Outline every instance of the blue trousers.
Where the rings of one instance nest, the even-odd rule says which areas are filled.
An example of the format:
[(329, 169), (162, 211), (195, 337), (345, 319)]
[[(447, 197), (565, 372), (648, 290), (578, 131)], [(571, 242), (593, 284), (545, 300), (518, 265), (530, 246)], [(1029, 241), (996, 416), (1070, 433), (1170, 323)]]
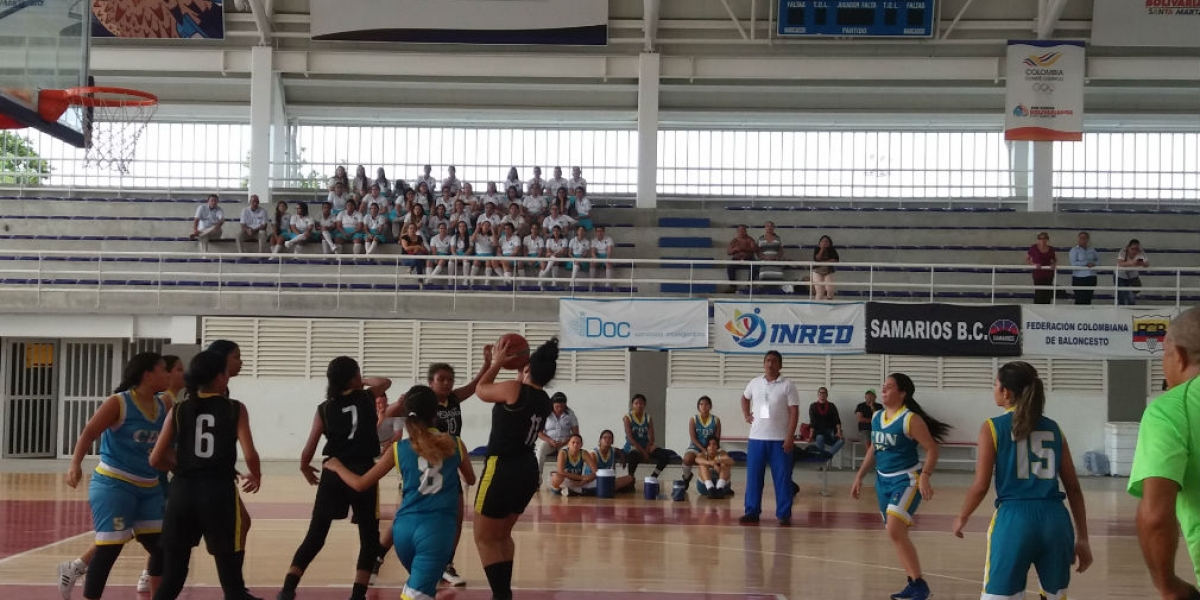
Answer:
[(815, 436), (814, 440), (814, 444), (821, 452), (827, 452), (831, 455), (836, 454), (844, 446), (845, 440), (838, 438), (833, 434), (820, 434)]
[(761, 511), (761, 501), (764, 488), (764, 480), (766, 469), (769, 463), (776, 497), (776, 518), (790, 518), (792, 511), (792, 482), (791, 478), (793, 463), (791, 453), (783, 451), (783, 440), (760, 440), (752, 439), (748, 441), (747, 454), (747, 480), (745, 494), (745, 514), (759, 515)]

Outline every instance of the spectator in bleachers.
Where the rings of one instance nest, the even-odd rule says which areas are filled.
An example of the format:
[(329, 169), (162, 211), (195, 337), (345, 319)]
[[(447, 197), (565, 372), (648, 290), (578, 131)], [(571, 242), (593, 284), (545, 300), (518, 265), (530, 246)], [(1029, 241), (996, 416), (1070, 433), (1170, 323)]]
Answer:
[(541, 177), (542, 171), (539, 166), (535, 166), (533, 169), (534, 176), (528, 180), (525, 188), (528, 195), (532, 195), (534, 186), (537, 186), (541, 190), (545, 190), (546, 181)]
[[(501, 231), (497, 237), (496, 244), (500, 250), (500, 255), (505, 258), (519, 257), (522, 253), (523, 245), (521, 236), (516, 233), (516, 229), (512, 223), (507, 222), (502, 224)], [(492, 267), (498, 274), (502, 273), (506, 281), (513, 278), (513, 270), (518, 264), (513, 260), (495, 260)]]
[(483, 213), (476, 220), (474, 229), (478, 229), (479, 225), (485, 221), (488, 222), (493, 229), (498, 228), (502, 222), (504, 217), (498, 213), (496, 205), (489, 202), (485, 204)]
[(547, 277), (558, 278), (558, 265), (563, 263), (568, 255), (570, 240), (565, 237), (562, 229), (556, 226), (551, 230), (551, 235), (546, 240), (546, 256), (548, 260), (543, 263), (541, 272), (538, 276), (543, 278)]
[(473, 186), (469, 183), (463, 183), (461, 190), (456, 197), (456, 201), (462, 201), (465, 207), (474, 212), (480, 210), (479, 202), (479, 198), (473, 194)]
[(427, 220), (427, 229), (431, 234), (437, 231), (438, 226), (443, 224), (449, 226), (449, 219), (446, 213), (447, 211), (447, 206), (439, 205), (435, 210), (433, 215), (429, 216)]
[(594, 495), (596, 487), (594, 469), (593, 459), (590, 453), (583, 450), (583, 441), (581, 435), (575, 434), (570, 436), (566, 446), (557, 452), (557, 469), (551, 474), (550, 487), (552, 492), (568, 496)]
[(436, 179), (431, 175), (432, 169), (431, 165), (424, 165), (422, 175), (416, 178), (415, 183), (419, 191), (420, 189), (420, 184), (424, 183), (429, 196), (428, 200), (433, 201), (432, 192), (435, 190), (437, 183)]
[(407, 225), (413, 225), (416, 229), (416, 233), (425, 240), (428, 236), (428, 232), (429, 220), (425, 213), (424, 207), (419, 204), (415, 204), (412, 210), (404, 218), (404, 229), (407, 230)]
[(507, 195), (498, 193), (495, 182), (488, 182), (485, 194), (479, 197), (478, 202), (479, 206), (471, 210), (482, 212), (483, 207), (488, 201), (494, 204), (499, 208), (505, 208), (508, 202)]
[(507, 213), (511, 206), (515, 205), (524, 210), (522, 202), (522, 196), (517, 188), (509, 187), (506, 191), (504, 201), (496, 205), (498, 211), (502, 210)]
[(221, 239), (221, 230), (225, 220), (223, 211), (219, 206), (219, 195), (208, 195), (207, 202), (197, 208), (193, 221), (193, 230), (189, 238), (198, 241), (200, 252), (207, 253), (209, 249), (209, 242)]
[[(591, 453), (593, 463), (589, 468), (595, 473), (600, 470), (608, 469), (615, 470), (618, 463), (624, 463), (623, 452), (619, 449), (614, 447), (614, 433), (610, 430), (606, 429), (601, 432), (598, 444)], [(617, 493), (632, 491), (634, 486), (632, 475), (622, 475), (615, 478), (614, 489)]]
[(554, 227), (560, 227), (564, 230), (570, 230), (572, 225), (576, 224), (575, 220), (567, 216), (562, 212), (557, 204), (550, 205), (550, 211), (548, 216), (541, 220), (541, 225), (544, 231), (552, 231)]
[(322, 204), (322, 210), (321, 215), (314, 220), (314, 227), (320, 234), (322, 241), (322, 246), (324, 254), (335, 254), (340, 253), (340, 247), (336, 241), (338, 233), (340, 230), (340, 219), (332, 214), (332, 205), (329, 201)]
[(271, 219), (271, 236), (270, 241), (272, 249), (272, 253), (277, 253), (281, 250), (286, 239), (285, 234), (290, 232), (290, 221), (291, 217), (288, 213), (288, 203), (285, 201), (278, 201)]
[(348, 188), (346, 185), (340, 182), (335, 182), (332, 186), (332, 188), (327, 197), (327, 201), (331, 203), (334, 216), (340, 214), (345, 208), (348, 201), (352, 200), (352, 196), (347, 192)]
[(823, 235), (819, 240), (818, 245), (814, 250), (813, 263), (822, 263), (813, 266), (811, 274), (811, 285), (813, 298), (819, 300), (833, 300), (835, 293), (834, 284), (833, 284), (835, 268), (832, 264), (841, 261), (838, 252), (829, 236)]
[(764, 234), (757, 239), (757, 259), (765, 263), (757, 266), (758, 280), (781, 281), (784, 276), (783, 269), (777, 263), (783, 259), (783, 242), (775, 232), (775, 225), (771, 220), (764, 223)]
[(249, 206), (243, 209), (239, 220), (240, 231), (235, 239), (239, 253), (243, 252), (243, 241), (252, 241), (257, 240), (259, 253), (263, 252), (268, 238), (269, 220), (265, 209), (261, 208), (259, 197), (252, 194), (249, 199)]
[(502, 218), (500, 222), (501, 227), (510, 223), (519, 234), (524, 234), (528, 229), (529, 223), (538, 222), (534, 219), (528, 219), (522, 214), (520, 205), (516, 204), (509, 204), (509, 213)]
[[(731, 495), (730, 485), (732, 468), (734, 461), (720, 446), (720, 436), (714, 435), (708, 438), (704, 451), (696, 459), (696, 464), (700, 466), (701, 480), (704, 486), (706, 496), (713, 499), (725, 498)], [(714, 482), (714, 473), (717, 477)]]
[(571, 211), (573, 207), (573, 203), (568, 193), (567, 187), (565, 185), (558, 188), (554, 193), (554, 197), (551, 202), (551, 206), (557, 206), (561, 214), (568, 215)]
[(626, 440), (624, 450), (629, 476), (635, 476), (637, 467), (643, 462), (655, 461), (655, 467), (650, 477), (657, 479), (672, 458), (672, 453), (668, 450), (657, 446), (655, 428), (651, 418), (645, 411), (647, 400), (645, 396), (639, 393), (634, 395), (631, 401), (631, 409), (623, 418)]
[(560, 450), (566, 446), (572, 435), (578, 435), (580, 425), (575, 413), (568, 408), (566, 394), (557, 391), (551, 398), (552, 404), (552, 413), (547, 417), (542, 431), (538, 432), (538, 438), (533, 449), (537, 459), (539, 479), (547, 457), (556, 455)]
[(1085, 231), (1080, 231), (1077, 237), (1078, 242), (1076, 247), (1072, 248), (1069, 253), (1069, 260), (1074, 269), (1072, 273), (1072, 284), (1074, 296), (1074, 305), (1091, 305), (1094, 291), (1097, 284), (1097, 273), (1093, 269), (1099, 262), (1098, 252), (1093, 248), (1089, 247), (1090, 239), (1089, 233)]
[(335, 175), (329, 180), (329, 190), (333, 191), (336, 185), (340, 183), (343, 187), (343, 190), (350, 190), (351, 184), (344, 166), (337, 166), (335, 169)]
[(443, 187), (441, 196), (439, 196), (434, 206), (435, 211), (437, 206), (445, 206), (448, 211), (452, 207), (455, 200), (455, 197), (449, 187)]
[(572, 168), (572, 176), (568, 183), (568, 189), (572, 191), (582, 188), (586, 188), (587, 184), (586, 180), (582, 176), (582, 171), (580, 167), (577, 166)]
[(590, 232), (594, 227), (590, 214), (593, 207), (592, 203), (587, 196), (586, 187), (580, 186), (575, 189), (575, 195), (571, 202), (574, 215), (580, 225), (584, 226)]
[[(404, 233), (399, 239), (403, 254), (412, 256), (419, 255), (427, 255), (429, 252), (423, 238), (418, 234), (416, 225), (410, 223), (404, 226)], [(403, 259), (402, 264), (410, 268), (409, 273), (421, 275), (425, 274), (426, 261), (421, 259)]]
[(1131, 239), (1125, 248), (1120, 251), (1117, 258), (1117, 263), (1119, 267), (1133, 268), (1133, 270), (1122, 270), (1117, 273), (1118, 301), (1120, 305), (1136, 305), (1137, 289), (1142, 286), (1139, 269), (1149, 267), (1149, 259), (1141, 247), (1139, 239)]
[[(454, 231), (455, 232), (451, 239), (451, 246), (452, 254), (456, 257), (467, 257), (472, 251), (472, 244), (469, 224), (464, 221), (459, 221), (456, 225)], [(457, 260), (452, 260), (449, 264), (450, 274), (455, 277), (468, 275), (470, 271), (470, 263), (463, 258)]]
[(432, 187), (425, 181), (418, 182), (416, 193), (414, 197), (414, 206), (418, 205), (423, 207), (427, 211), (431, 209), (435, 204), (435, 199), (432, 192)]
[(693, 477), (692, 469), (696, 462), (696, 458), (706, 450), (708, 439), (721, 434), (721, 423), (719, 417), (712, 414), (712, 399), (705, 395), (700, 397), (697, 402), (697, 413), (690, 418), (688, 424), (688, 434), (690, 442), (682, 458), (684, 472), (683, 480), (688, 483)]
[(737, 279), (737, 271), (742, 270), (749, 270), (749, 281), (754, 281), (754, 268), (752, 263), (758, 252), (756, 241), (748, 235), (747, 226), (739, 225), (735, 236), (727, 246), (727, 254), (729, 260), (746, 262), (751, 264), (745, 266), (732, 264), (726, 266), (728, 280), (734, 283)]
[(569, 243), (569, 250), (572, 260), (568, 263), (571, 271), (572, 284), (577, 278), (582, 268), (591, 254), (591, 242), (586, 236), (586, 231), (582, 226), (576, 227), (576, 236)]
[(389, 239), (390, 225), (387, 217), (380, 212), (380, 206), (373, 203), (369, 205), (369, 212), (368, 216), (364, 218), (363, 223), (365, 242), (364, 247), (366, 254), (372, 254), (379, 244), (383, 243), (387, 243)]
[(548, 194), (552, 196), (556, 196), (559, 189), (567, 189), (568, 182), (562, 175), (562, 171), (561, 167), (555, 166), (553, 172), (553, 177), (546, 181), (545, 189)]
[(531, 219), (539, 219), (546, 215), (548, 203), (547, 200), (543, 195), (541, 186), (535, 183), (531, 185), (529, 194), (522, 199), (521, 203), (525, 210), (527, 217)]
[(485, 279), (491, 276), (491, 261), (495, 254), (495, 245), (492, 228), (492, 221), (481, 218), (471, 238), (476, 259), (473, 263), (467, 285), (482, 272)]
[[(607, 237), (605, 227), (603, 225), (596, 227), (595, 237), (591, 242), (591, 253), (593, 260), (589, 265), (589, 277), (595, 278), (595, 271), (597, 264), (603, 264), (605, 271), (605, 278), (609, 280), (613, 279), (614, 274), (612, 265), (613, 251), (615, 247), (615, 243), (611, 238)], [(604, 285), (611, 285), (611, 281)]]
[(845, 442), (839, 413), (837, 407), (828, 400), (828, 389), (821, 386), (818, 390), (818, 400), (810, 405), (809, 412), (809, 421), (813, 434), (813, 444), (817, 451), (825, 455), (831, 456), (837, 453), (843, 447)]
[(438, 227), (436, 235), (432, 236), (429, 241), (429, 249), (431, 254), (443, 257), (429, 263), (431, 268), (429, 282), (434, 282), (436, 277), (447, 271), (450, 256), (452, 252), (454, 244), (454, 238), (448, 234), (449, 229), (446, 223), (441, 223)]
[(856, 406), (855, 412), (860, 441), (866, 442), (870, 438), (871, 424), (874, 413), (880, 409), (881, 405), (876, 402), (877, 395), (874, 389), (868, 389), (864, 394), (864, 401), (860, 403)]
[[(535, 258), (541, 258), (545, 256), (545, 250), (546, 242), (542, 235), (542, 227), (536, 223), (530, 224), (530, 233), (523, 239), (523, 244), (526, 257)], [(521, 271), (527, 270), (532, 274), (536, 273), (540, 275), (539, 262), (529, 262), (523, 263)]]
[(507, 195), (509, 189), (515, 189), (518, 195), (521, 195), (524, 189), (523, 183), (521, 182), (518, 171), (516, 167), (511, 167), (506, 178), (505, 184), (506, 190), (505, 194)]
[(360, 198), (368, 193), (370, 187), (374, 182), (368, 178), (364, 165), (358, 165), (356, 169), (356, 174), (354, 178), (351, 182), (351, 191), (355, 194), (356, 198)]
[(461, 181), (456, 176), (456, 168), (452, 165), (447, 167), (447, 177), (442, 181), (442, 191), (449, 190), (450, 196), (457, 196), (461, 189)]
[[(1033, 266), (1032, 277), (1035, 286), (1053, 286), (1055, 278), (1055, 271), (1057, 264), (1055, 249), (1049, 245), (1049, 234), (1043, 230), (1037, 234), (1035, 244), (1030, 246), (1024, 261), (1029, 265)], [(1051, 304), (1053, 300), (1054, 290), (1047, 287), (1047, 289), (1034, 289), (1034, 304)]]
[(287, 240), (284, 244), (285, 248), (292, 249), (295, 254), (301, 254), (303, 244), (320, 241), (320, 236), (310, 216), (307, 203), (299, 202), (295, 206), (296, 213), (291, 217), (289, 232), (286, 236)]
[(357, 204), (352, 200), (348, 200), (345, 209), (338, 216), (339, 230), (335, 239), (338, 243), (352, 243), (353, 254), (362, 254), (365, 237), (363, 226), (363, 217), (357, 210)]
[(466, 210), (466, 204), (460, 199), (455, 201), (457, 202), (449, 215), (447, 215), (447, 223), (452, 230), (457, 229), (457, 225), (460, 221), (466, 223), (469, 229), (473, 226), (474, 221)]
[(395, 198), (396, 194), (396, 190), (393, 190), (392, 183), (386, 176), (384, 168), (380, 167), (377, 170), (377, 174), (373, 183), (379, 187), (382, 194), (389, 199)]
[(362, 198), (360, 205), (360, 213), (369, 214), (370, 206), (377, 205), (382, 213), (386, 213), (388, 206), (387, 198), (381, 194), (381, 189), (379, 185), (371, 182), (367, 195)]

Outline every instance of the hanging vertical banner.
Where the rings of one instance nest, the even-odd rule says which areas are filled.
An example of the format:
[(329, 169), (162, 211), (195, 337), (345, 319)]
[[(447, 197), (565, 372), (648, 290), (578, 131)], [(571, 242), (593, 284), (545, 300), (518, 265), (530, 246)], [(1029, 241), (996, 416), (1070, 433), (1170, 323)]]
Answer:
[(1110, 308), (1095, 307), (1085, 310), (1070, 306), (1027, 305), (1022, 307), (1023, 325), (1023, 352), (1024, 356), (1045, 357), (1130, 359), (1143, 359), (1161, 355), (1168, 325), (1177, 314), (1173, 307), (1139, 308), (1114, 307)]
[(642, 300), (585, 300), (563, 299), (559, 303), (560, 346), (565, 350), (585, 350), (635, 347), (653, 349), (695, 349), (708, 347), (709, 322), (707, 300), (670, 300), (666, 299)]
[(1153, 47), (1200, 48), (1200, 0), (1094, 0), (1091, 43), (1100, 46), (1144, 46)]
[(1008, 41), (1007, 64), (1005, 139), (1011, 141), (1081, 141), (1083, 132), (1084, 100), (1084, 79), (1086, 64), (1084, 43), (1075, 41)]

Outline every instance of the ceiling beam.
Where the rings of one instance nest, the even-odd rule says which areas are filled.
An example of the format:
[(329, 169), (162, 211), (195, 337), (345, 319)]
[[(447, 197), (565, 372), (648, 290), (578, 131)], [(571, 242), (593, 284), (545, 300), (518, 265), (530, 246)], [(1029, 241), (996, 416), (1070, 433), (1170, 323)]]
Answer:
[(260, 37), (259, 45), (270, 45), (274, 36), (272, 25), (272, 14), (263, 0), (248, 0)]
[(654, 52), (656, 44), (659, 23), (660, 5), (660, 0), (643, 0), (644, 4), (644, 14), (643, 18), (644, 32), (644, 52)]
[(1068, 0), (1039, 0), (1039, 12), (1037, 30), (1038, 39), (1050, 39), (1064, 10)]

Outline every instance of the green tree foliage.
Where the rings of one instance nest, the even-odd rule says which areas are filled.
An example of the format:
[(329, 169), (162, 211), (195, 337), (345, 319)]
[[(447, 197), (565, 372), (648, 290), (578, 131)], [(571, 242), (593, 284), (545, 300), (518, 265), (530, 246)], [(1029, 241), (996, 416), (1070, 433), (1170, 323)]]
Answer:
[(52, 170), (49, 162), (39, 156), (33, 147), (32, 142), (11, 131), (0, 131), (0, 186), (38, 186), (42, 184), (44, 178), (48, 177)]

